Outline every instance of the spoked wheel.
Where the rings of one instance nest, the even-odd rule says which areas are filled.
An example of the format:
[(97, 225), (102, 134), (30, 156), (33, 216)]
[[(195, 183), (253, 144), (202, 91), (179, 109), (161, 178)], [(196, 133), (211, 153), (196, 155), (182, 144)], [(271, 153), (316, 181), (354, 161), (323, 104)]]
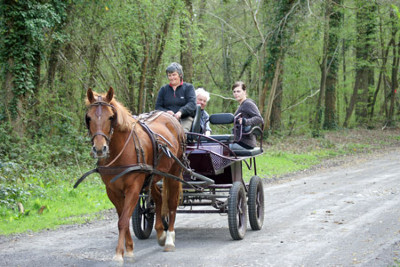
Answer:
[(151, 200), (149, 204), (146, 197), (140, 196), (137, 205), (132, 215), (132, 226), (135, 236), (139, 239), (147, 239), (150, 235), (152, 231), (154, 223), (154, 215), (155, 217), (154, 208), (154, 202)]
[(247, 228), (247, 214), (246, 195), (244, 185), (240, 182), (234, 182), (230, 190), (230, 195), (228, 199), (228, 219), (230, 234), (234, 240), (240, 240), (244, 238)]
[(264, 220), (264, 195), (263, 186), (261, 178), (257, 176), (253, 176), (250, 180), (248, 192), (248, 208), (249, 220), (252, 230), (261, 230)]

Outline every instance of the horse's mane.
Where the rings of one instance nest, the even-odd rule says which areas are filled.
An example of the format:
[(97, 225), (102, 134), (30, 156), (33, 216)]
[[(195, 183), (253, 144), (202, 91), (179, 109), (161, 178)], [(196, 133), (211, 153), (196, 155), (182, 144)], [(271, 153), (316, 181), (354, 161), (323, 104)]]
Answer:
[[(134, 121), (135, 121), (131, 113), (128, 109), (115, 99), (115, 95), (110, 102), (110, 104), (114, 107), (117, 114), (117, 124), (120, 130), (123, 131), (130, 131), (132, 128)], [(96, 99), (98, 95), (102, 97), (102, 99), (106, 99), (106, 94), (101, 94), (94, 92), (93, 93)], [(90, 104), (87, 98), (86, 100), (86, 105), (89, 106)]]

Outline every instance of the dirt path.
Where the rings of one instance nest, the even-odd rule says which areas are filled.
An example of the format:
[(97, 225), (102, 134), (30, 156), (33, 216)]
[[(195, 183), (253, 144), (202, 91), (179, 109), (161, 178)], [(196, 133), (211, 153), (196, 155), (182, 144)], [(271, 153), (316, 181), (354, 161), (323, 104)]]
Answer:
[[(178, 214), (176, 228), (176, 253), (163, 253), (156, 241), (154, 232), (148, 240), (135, 240), (135, 259), (130, 262), (125, 262), (124, 266), (388, 266), (399, 265), (400, 258), (400, 149), (392, 149), (390, 152), (356, 159), (352, 158), (344, 164), (307, 173), (288, 176), (283, 180), (265, 184), (265, 193), (266, 215), (263, 229), (259, 231), (248, 231), (243, 241), (232, 241), (228, 229), (227, 217), (215, 214), (200, 215)], [(9, 238), (0, 237), (0, 266), (112, 266), (116, 265), (111, 261), (117, 241), (117, 225), (115, 215), (112, 218), (84, 225), (67, 226), (55, 231), (47, 231), (30, 235), (22, 235)]]

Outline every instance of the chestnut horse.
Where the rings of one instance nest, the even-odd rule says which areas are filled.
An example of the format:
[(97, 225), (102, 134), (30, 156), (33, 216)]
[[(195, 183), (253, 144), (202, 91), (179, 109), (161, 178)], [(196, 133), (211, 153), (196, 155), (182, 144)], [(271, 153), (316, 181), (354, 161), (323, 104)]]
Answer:
[[(111, 87), (106, 94), (98, 94), (88, 88), (86, 103), (88, 110), (86, 116), (86, 122), (92, 141), (92, 156), (98, 159), (98, 170), (105, 185), (107, 194), (117, 211), (119, 219), (118, 223), (119, 235), (114, 260), (123, 261), (124, 251), (124, 245), (126, 249), (125, 257), (133, 257), (134, 244), (129, 229), (129, 220), (138, 202), (139, 195), (143, 186), (150, 186), (151, 195), (155, 203), (156, 209), (156, 220), (155, 227), (159, 244), (164, 247), (164, 251), (173, 251), (175, 247), (175, 237), (174, 226), (177, 209), (182, 191), (182, 183), (178, 180), (182, 178), (182, 168), (167, 152), (171, 153), (178, 159), (183, 160), (186, 141), (185, 133), (179, 122), (172, 116), (164, 112), (154, 112), (148, 115), (145, 120), (133, 117), (127, 109), (114, 98), (114, 91)], [(111, 181), (113, 177), (130, 167), (145, 165), (158, 171), (176, 176), (178, 179), (166, 178), (148, 171), (129, 172), (115, 181)], [(162, 190), (155, 184), (163, 178)], [(168, 230), (164, 230), (163, 220), (168, 222)]]

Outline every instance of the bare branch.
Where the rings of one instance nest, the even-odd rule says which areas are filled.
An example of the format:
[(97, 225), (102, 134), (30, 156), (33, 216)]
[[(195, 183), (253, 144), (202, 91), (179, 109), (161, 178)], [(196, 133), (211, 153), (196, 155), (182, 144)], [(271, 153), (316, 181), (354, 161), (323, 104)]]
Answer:
[(286, 108), (287, 109), (282, 110), (282, 112), (293, 108), (303, 103), (308, 99), (313, 97), (317, 94), (319, 93), (320, 89), (317, 90), (313, 93), (310, 95), (306, 97), (302, 100), (293, 105)]

